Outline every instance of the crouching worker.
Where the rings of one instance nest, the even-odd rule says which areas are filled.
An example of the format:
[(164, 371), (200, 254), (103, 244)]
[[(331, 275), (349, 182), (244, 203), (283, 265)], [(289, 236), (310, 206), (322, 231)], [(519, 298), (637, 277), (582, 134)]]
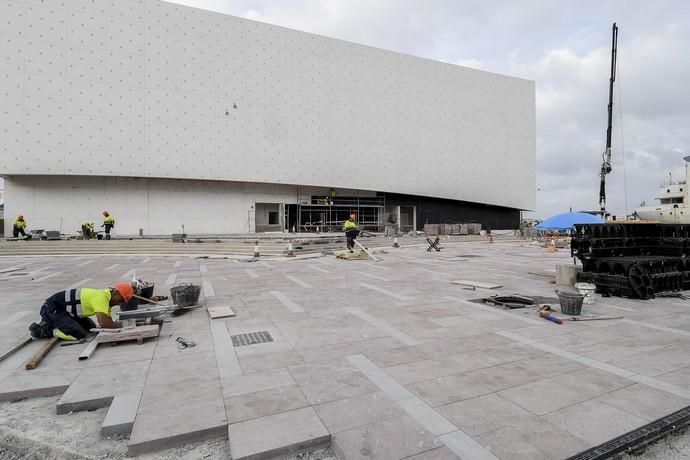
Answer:
[(90, 330), (97, 325), (89, 318), (95, 315), (100, 328), (113, 328), (120, 327), (119, 322), (112, 321), (111, 314), (111, 307), (125, 303), (131, 299), (133, 294), (133, 287), (128, 283), (119, 283), (107, 289), (96, 289), (86, 288), (72, 289), (58, 292), (46, 299), (40, 310), (41, 324), (32, 323), (29, 327), (32, 338), (48, 338), (55, 337), (65, 340), (79, 340), (84, 338)]

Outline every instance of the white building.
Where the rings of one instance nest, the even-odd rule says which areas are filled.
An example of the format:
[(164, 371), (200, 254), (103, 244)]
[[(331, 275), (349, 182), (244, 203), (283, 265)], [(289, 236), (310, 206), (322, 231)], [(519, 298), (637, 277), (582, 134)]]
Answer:
[(0, 0), (0, 174), (5, 180), (6, 234), (13, 216), (22, 213), (34, 228), (72, 232), (86, 219), (98, 221), (104, 209), (116, 217), (118, 234), (179, 234), (182, 224), (188, 233), (231, 233), (338, 226), (351, 210), (359, 212), (361, 221), (371, 228), (396, 220), (404, 229), (429, 223), (481, 222), (491, 228), (518, 228), (520, 210), (535, 207), (535, 95), (534, 82), (391, 52), (211, 12), (154, 0), (82, 1)]

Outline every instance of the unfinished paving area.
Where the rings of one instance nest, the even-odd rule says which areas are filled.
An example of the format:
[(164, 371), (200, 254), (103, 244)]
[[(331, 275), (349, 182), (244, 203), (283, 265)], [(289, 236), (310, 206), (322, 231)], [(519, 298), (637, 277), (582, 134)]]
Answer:
[[(0, 269), (22, 268), (0, 275), (0, 351), (27, 335), (26, 325), (37, 319), (42, 299), (68, 287), (102, 287), (136, 276), (155, 283), (158, 295), (177, 283), (190, 282), (203, 286), (203, 301), (209, 306), (231, 306), (236, 317), (210, 320), (205, 309), (197, 309), (165, 323), (158, 340), (99, 348), (90, 360), (77, 360), (85, 345), (54, 348), (35, 371), (24, 371), (24, 363), (41, 344), (33, 343), (0, 363), (0, 419), (4, 430), (12, 431), (5, 415), (33, 398), (52, 396), (55, 400), (53, 424), (59, 428), (62, 417), (95, 416), (105, 435), (131, 435), (118, 442), (135, 456), (202, 441), (212, 443), (227, 440), (232, 458), (265, 458), (328, 445), (340, 459), (375, 458), (398, 459), (542, 459), (565, 458), (690, 405), (690, 307), (684, 300), (667, 298), (644, 301), (599, 297), (585, 312), (620, 316), (624, 319), (556, 324), (538, 318), (533, 310), (506, 311), (469, 301), (493, 293), (554, 297), (554, 285), (542, 273), (571, 260), (566, 249), (550, 255), (542, 248), (519, 242), (446, 244), (442, 252), (427, 252), (423, 247), (389, 249), (380, 262), (338, 260), (334, 257), (247, 262), (179, 257), (49, 257), (0, 259)], [(493, 290), (469, 290), (454, 280), (471, 280), (504, 286)], [(266, 342), (249, 344), (243, 334), (259, 333)], [(179, 336), (197, 343), (193, 348), (179, 349)]]

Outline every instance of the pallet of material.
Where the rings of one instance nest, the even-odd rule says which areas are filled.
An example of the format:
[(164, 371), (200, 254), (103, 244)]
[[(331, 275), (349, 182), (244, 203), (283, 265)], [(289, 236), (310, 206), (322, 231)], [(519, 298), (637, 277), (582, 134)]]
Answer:
[(78, 359), (83, 360), (89, 359), (93, 354), (99, 345), (105, 343), (114, 343), (124, 341), (135, 340), (141, 345), (146, 338), (158, 337), (160, 332), (160, 325), (149, 325), (139, 326), (128, 329), (115, 329), (111, 331), (104, 330), (100, 330), (97, 335), (88, 345), (84, 350)]

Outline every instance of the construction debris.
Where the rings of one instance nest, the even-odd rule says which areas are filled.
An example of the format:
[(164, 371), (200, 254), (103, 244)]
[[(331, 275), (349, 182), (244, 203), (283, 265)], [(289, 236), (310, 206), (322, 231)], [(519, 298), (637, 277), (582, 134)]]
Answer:
[(369, 256), (363, 251), (359, 250), (353, 250), (353, 252), (346, 250), (342, 250), (340, 251), (335, 251), (336, 258), (348, 260), (368, 260)]
[(502, 287), (502, 285), (481, 282), (468, 280), (457, 280), (451, 281), (451, 285), (452, 284), (467, 286), (472, 286), (477, 288), (488, 289), (497, 289)]

